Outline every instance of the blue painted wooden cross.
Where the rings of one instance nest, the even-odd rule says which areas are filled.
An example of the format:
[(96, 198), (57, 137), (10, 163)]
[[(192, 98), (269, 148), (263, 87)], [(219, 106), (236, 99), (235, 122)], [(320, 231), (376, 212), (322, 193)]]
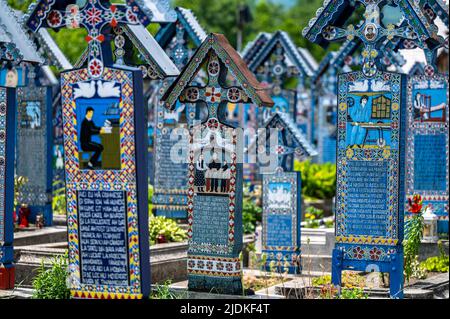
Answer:
[(39, 64), (43, 62), (36, 52), (31, 42), (28, 38), (25, 31), (18, 22), (14, 13), (5, 1), (0, 1), (0, 63), (11, 67), (6, 70), (6, 80), (4, 84), (0, 85), (0, 289), (10, 289), (14, 288), (15, 281), (14, 248), (13, 250), (14, 228), (13, 212), (15, 211), (14, 205), (15, 191), (14, 171), (16, 138), (17, 106), (16, 87), (18, 83), (19, 77), (16, 66), (20, 64)]
[[(226, 123), (225, 114), (226, 103), (254, 103), (260, 106), (273, 106), (273, 102), (236, 52), (222, 34), (211, 34), (204, 41), (175, 82), (171, 85), (162, 99), (168, 109), (173, 109), (177, 101), (184, 103), (198, 103), (207, 107), (209, 116), (202, 123), (196, 124), (191, 128), (189, 152), (188, 218), (189, 228), (188, 272), (189, 290), (235, 294), (242, 294), (242, 269), (239, 257), (242, 247), (242, 142), (238, 130)], [(194, 78), (204, 66), (208, 75), (207, 85), (203, 86), (194, 83)], [(228, 86), (226, 82), (228, 73), (237, 85)]]
[[(112, 61), (104, 61), (105, 57), (102, 52), (106, 47), (103, 45), (108, 37), (107, 31), (109, 27), (115, 27), (120, 24), (137, 24), (148, 25), (151, 21), (148, 16), (144, 14), (138, 6), (133, 0), (127, 0), (127, 5), (109, 4), (109, 1), (91, 0), (86, 1), (85, 5), (81, 8), (75, 4), (67, 4), (68, 1), (60, 1), (65, 3), (64, 9), (56, 9), (52, 8), (55, 2), (48, 0), (39, 2), (36, 7), (32, 7), (33, 13), (27, 24), (32, 31), (36, 31), (40, 27), (43, 22), (45, 26), (54, 29), (59, 29), (65, 27), (73, 29), (82, 27), (86, 29), (88, 33), (86, 37), (89, 47), (88, 66), (89, 75), (93, 78), (98, 78), (102, 76), (104, 69), (104, 65)], [(46, 15), (44, 10), (50, 10)], [(45, 22), (41, 20), (45, 17)]]
[(262, 173), (263, 198), (262, 235), (262, 253), (267, 255), (265, 269), (281, 273), (287, 272), (295, 274), (301, 272), (301, 230), (300, 226), (301, 218), (301, 177), (300, 172), (294, 172), (294, 154), (300, 160), (317, 155), (317, 151), (308, 141), (306, 137), (287, 113), (281, 112), (275, 112), (265, 124), (266, 134), (277, 134), (278, 144), (274, 146), (270, 145), (270, 139), (261, 138), (259, 142), (259, 149), (266, 144), (264, 148), (269, 148), (271, 154), (277, 154), (277, 164), (274, 163), (275, 169), (265, 169)]
[(390, 272), (390, 294), (392, 298), (403, 298), (403, 242), (406, 141), (406, 75), (381, 71), (380, 48), (388, 41), (395, 41), (401, 39), (417, 42), (431, 50), (440, 44), (442, 39), (437, 35), (437, 28), (426, 19), (417, 3), (410, 0), (403, 0), (388, 2), (380, 0), (357, 0), (357, 3), (364, 6), (364, 21), (357, 26), (350, 24), (344, 29), (343, 27), (349, 19), (348, 10), (355, 7), (354, 2), (339, 0), (326, 0), (323, 7), (317, 11), (317, 15), (303, 31), (303, 35), (311, 41), (324, 46), (328, 41), (359, 38), (364, 44), (362, 71), (340, 74), (338, 84), (337, 160), (336, 223), (336, 245), (333, 252), (332, 273), (332, 283), (341, 287), (341, 273), (344, 269)]
[[(432, 50), (443, 41), (437, 34), (437, 28), (426, 19), (418, 4), (411, 0), (404, 0), (392, 2), (387, 2), (383, 0), (358, 0), (354, 3), (349, 1), (337, 0), (324, 1), (324, 7), (303, 31), (303, 35), (310, 41), (323, 45), (330, 41), (358, 38), (362, 41), (365, 47), (363, 51), (363, 71), (366, 76), (373, 76), (377, 71), (379, 63), (377, 59), (380, 55), (380, 46), (386, 41), (396, 41), (400, 39), (419, 43), (421, 47)], [(349, 19), (342, 14), (348, 10), (353, 10), (358, 5), (364, 5), (363, 22), (357, 25), (350, 24), (344, 28), (344, 23)]]
[(140, 23), (147, 25), (151, 19), (142, 12), (137, 1), (127, 0), (127, 5), (112, 5), (108, 1), (88, 0), (81, 9), (71, 1), (42, 0), (32, 7), (27, 24), (35, 33), (42, 26), (58, 29), (65, 26), (70, 28), (83, 27), (88, 30), (88, 68), (78, 68), (61, 73), (61, 91), (64, 128), (64, 158), (66, 186), (69, 264), (69, 288), (74, 298), (102, 298), (134, 299), (148, 297), (150, 292), (150, 274), (148, 221), (147, 134), (143, 103), (143, 88), (142, 73), (138, 68), (112, 66), (111, 52), (104, 51), (109, 41), (108, 27), (114, 27), (120, 23), (135, 24)]

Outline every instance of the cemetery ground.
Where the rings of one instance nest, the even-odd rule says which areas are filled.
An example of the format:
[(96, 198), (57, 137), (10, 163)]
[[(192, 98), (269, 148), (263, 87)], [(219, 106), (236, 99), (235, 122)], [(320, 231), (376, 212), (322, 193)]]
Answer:
[[(332, 165), (295, 162), (295, 168), (302, 172), (303, 192), (301, 232), (301, 270), (296, 274), (290, 274), (283, 263), (267, 262), (267, 256), (260, 251), (258, 236), (261, 220), (261, 189), (257, 187), (251, 191), (248, 186), (244, 188), (243, 223), (244, 233), (244, 249), (240, 256), (243, 267), (243, 291), (241, 296), (221, 295), (213, 292), (207, 293), (187, 291), (187, 271), (186, 267), (188, 246), (185, 220), (174, 220), (163, 217), (150, 216), (149, 229), (152, 292), (151, 299), (217, 299), (221, 298), (244, 299), (380, 299), (389, 298), (389, 275), (373, 272), (344, 271), (340, 296), (331, 283), (331, 255), (334, 244), (334, 213), (332, 196), (335, 192), (335, 170)], [(56, 189), (53, 201), (54, 218), (52, 227), (40, 228), (33, 224), (26, 228), (16, 226), (15, 233), (14, 252), (16, 284), (14, 290), (0, 291), (0, 298), (25, 298), (64, 299), (71, 297), (66, 285), (68, 272), (67, 267), (67, 229), (65, 211), (65, 193), (63, 189)], [(437, 244), (421, 243), (418, 256), (412, 261), (412, 277), (405, 283), (405, 299), (440, 299), (449, 297), (449, 242), (443, 235), (441, 239)], [(149, 211), (152, 211), (152, 199), (153, 187), (149, 186)]]

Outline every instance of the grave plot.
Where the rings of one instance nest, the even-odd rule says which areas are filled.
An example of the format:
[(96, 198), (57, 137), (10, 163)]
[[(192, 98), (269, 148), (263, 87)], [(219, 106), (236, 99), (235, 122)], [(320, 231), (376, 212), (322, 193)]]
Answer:
[(7, 62), (11, 67), (5, 70), (5, 82), (0, 87), (0, 195), (0, 289), (13, 289), (15, 283), (14, 279), (13, 248), (13, 239), (14, 223), (13, 219), (14, 203), (14, 156), (16, 144), (15, 133), (16, 133), (17, 95), (16, 88), (20, 81), (23, 74), (16, 71), (19, 69), (23, 70), (26, 64), (38, 64), (43, 62), (41, 58), (36, 54), (35, 49), (22, 28), (17, 21), (15, 15), (5, 2), (0, 2), (1, 9), (0, 12), (0, 32), (2, 35), (0, 42), (0, 59), (2, 63)]
[[(34, 33), (43, 27), (58, 29), (66, 26), (71, 28), (84, 27), (88, 32), (87, 66), (64, 72), (61, 76), (61, 89), (64, 130), (66, 189), (68, 220), (70, 290), (74, 298), (141, 298), (149, 296), (149, 258), (147, 178), (146, 156), (147, 148), (137, 147), (137, 141), (147, 141), (146, 135), (144, 109), (138, 106), (143, 104), (142, 72), (138, 69), (121, 66), (110, 66), (112, 58), (104, 43), (110, 27), (116, 27), (119, 23), (148, 25), (153, 15), (138, 6), (120, 5), (109, 6), (97, 1), (90, 1), (80, 8), (76, 5), (61, 2), (57, 4), (40, 1), (32, 8), (26, 24)], [(92, 12), (98, 12), (96, 19), (92, 20)]]
[[(325, 1), (321, 9), (303, 31), (303, 35), (309, 40), (324, 46), (331, 41), (356, 38), (363, 42), (364, 47), (361, 60), (362, 71), (339, 74), (338, 90), (337, 159), (336, 234), (336, 248), (333, 254), (333, 283), (340, 286), (342, 269), (352, 268), (390, 272), (391, 276), (390, 294), (392, 298), (403, 298), (403, 250), (402, 252), (405, 174), (406, 114), (406, 76), (389, 72), (384, 72), (379, 53), (387, 41), (392, 42), (394, 49), (398, 43), (412, 42), (431, 50), (439, 46), (440, 39), (436, 33), (436, 28), (426, 19), (418, 5), (408, 1), (399, 1), (394, 4), (334, 1)], [(360, 5), (364, 10), (363, 22), (355, 26), (351, 24), (347, 25), (348, 16), (344, 12)], [(406, 26), (403, 21), (415, 22)]]
[[(224, 106), (230, 102), (236, 103), (249, 102), (264, 106), (272, 106), (273, 102), (248, 69), (245, 64), (223, 35), (217, 34), (210, 34), (193, 56), (189, 63), (163, 97), (166, 109), (174, 109), (176, 102), (200, 103), (208, 108), (208, 117), (204, 122), (195, 125), (191, 128), (189, 148), (188, 233), (189, 239), (188, 262), (188, 281), (190, 290), (210, 292), (213, 288), (217, 293), (242, 294), (241, 265), (239, 258), (242, 246), (242, 146), (239, 142), (238, 129), (226, 124)], [(203, 66), (207, 70), (208, 80), (206, 87), (197, 86), (192, 80)], [(227, 85), (227, 75), (228, 71), (233, 81)], [(216, 221), (213, 225), (210, 221), (211, 217)]]

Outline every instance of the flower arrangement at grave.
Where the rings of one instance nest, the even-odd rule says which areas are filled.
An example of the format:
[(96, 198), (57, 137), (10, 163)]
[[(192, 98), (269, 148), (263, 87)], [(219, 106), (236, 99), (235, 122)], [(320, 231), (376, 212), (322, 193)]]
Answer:
[(420, 194), (415, 194), (410, 198), (408, 200), (408, 210), (412, 216), (406, 223), (404, 246), (404, 270), (405, 280), (409, 282), (409, 281), (412, 276), (416, 262), (416, 257), (418, 254), (421, 241), (423, 233), (424, 226), (423, 211), (424, 213), (423, 204), (423, 200)]

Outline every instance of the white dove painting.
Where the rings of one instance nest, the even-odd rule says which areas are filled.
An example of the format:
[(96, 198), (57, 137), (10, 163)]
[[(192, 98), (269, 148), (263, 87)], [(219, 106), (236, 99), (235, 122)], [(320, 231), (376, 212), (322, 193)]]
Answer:
[(89, 82), (84, 82), (78, 83), (78, 88), (74, 88), (73, 93), (73, 97), (74, 99), (83, 98), (93, 98), (96, 92), (96, 85), (95, 81), (91, 81)]
[(102, 81), (98, 80), (97, 83), (97, 92), (98, 96), (103, 98), (110, 97), (120, 97), (120, 86), (117, 86), (117, 83), (114, 81)]
[(389, 92), (391, 89), (390, 84), (384, 81), (380, 81), (374, 80), (372, 81), (371, 82), (371, 91), (376, 92)]
[(368, 92), (369, 90), (369, 81), (370, 80), (366, 79), (361, 81), (356, 81), (352, 83), (349, 84), (349, 92)]
[(285, 183), (278, 183), (269, 185), (269, 190), (267, 198), (267, 204), (270, 209), (290, 209), (291, 205), (291, 196), (290, 185)]

